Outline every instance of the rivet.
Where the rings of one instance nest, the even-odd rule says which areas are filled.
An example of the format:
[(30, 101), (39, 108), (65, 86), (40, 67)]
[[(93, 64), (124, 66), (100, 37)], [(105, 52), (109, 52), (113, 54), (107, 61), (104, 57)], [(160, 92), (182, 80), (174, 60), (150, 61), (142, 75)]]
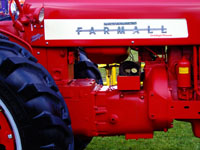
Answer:
[(35, 25), (32, 27), (36, 28), (38, 26)]
[(45, 26), (41, 25), (40, 28), (43, 28)]
[(131, 41), (132, 44), (134, 44), (134, 41)]
[(48, 45), (48, 42), (46, 42), (46, 45)]
[(124, 94), (122, 93), (120, 93), (120, 98), (123, 98), (124, 96)]
[(8, 134), (8, 139), (12, 139), (13, 138), (12, 134)]
[(38, 50), (37, 54), (40, 55), (40, 52)]

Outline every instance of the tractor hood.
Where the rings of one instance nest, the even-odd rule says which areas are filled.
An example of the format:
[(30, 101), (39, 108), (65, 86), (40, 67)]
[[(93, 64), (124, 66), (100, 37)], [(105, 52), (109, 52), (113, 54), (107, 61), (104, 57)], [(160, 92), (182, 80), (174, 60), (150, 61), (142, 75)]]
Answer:
[[(176, 44), (185, 45), (200, 44), (200, 40), (198, 37), (200, 34), (199, 26), (200, 26), (200, 0), (136, 0), (108, 0), (104, 1), (96, 0), (68, 0), (62, 1), (44, 0), (43, 6), (45, 11), (44, 28), (44, 40), (49, 42), (54, 41), (54, 44), (72, 46), (72, 45), (83, 46), (88, 45), (92, 46), (97, 45), (101, 46), (135, 45), (178, 45)], [(36, 7), (40, 2), (36, 0), (27, 0), (27, 3), (31, 3), (31, 5)]]
[(99, 0), (68, 0), (62, 1), (44, 0), (44, 6), (46, 9), (46, 19), (133, 19), (150, 18), (148, 19), (156, 18), (160, 19), (165, 18), (169, 19), (174, 18), (183, 18), (195, 16), (200, 14), (200, 0), (138, 0)]

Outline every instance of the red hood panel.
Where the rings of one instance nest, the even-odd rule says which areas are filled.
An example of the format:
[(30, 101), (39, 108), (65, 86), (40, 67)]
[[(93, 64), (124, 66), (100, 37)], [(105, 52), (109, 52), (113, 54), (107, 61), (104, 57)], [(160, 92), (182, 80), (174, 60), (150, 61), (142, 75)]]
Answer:
[[(200, 0), (192, 0), (188, 1), (184, 0), (159, 0), (155, 1), (145, 0), (140, 1), (130, 0), (108, 0), (104, 1), (94, 0), (93, 1), (87, 0), (59, 1), (61, 2), (50, 0), (44, 0), (45, 15), (45, 19), (186, 19), (187, 23), (188, 31), (188, 38), (169, 39), (146, 39), (148, 40), (140, 39), (128, 39), (123, 41), (118, 39), (96, 40), (71, 40), (66, 40), (65, 44), (72, 46), (74, 45), (79, 46), (84, 46), (88, 45), (92, 46), (101, 45), (107, 46), (108, 45), (116, 46), (121, 45), (131, 45), (131, 41), (134, 40), (134, 44), (139, 45), (185, 45), (200, 44), (200, 41), (198, 37), (200, 34), (199, 26), (200, 27)], [(39, 1), (35, 0), (27, 0), (27, 3), (33, 3), (32, 6), (37, 3), (38, 5)], [(60, 41), (56, 40), (57, 45), (65, 45)]]

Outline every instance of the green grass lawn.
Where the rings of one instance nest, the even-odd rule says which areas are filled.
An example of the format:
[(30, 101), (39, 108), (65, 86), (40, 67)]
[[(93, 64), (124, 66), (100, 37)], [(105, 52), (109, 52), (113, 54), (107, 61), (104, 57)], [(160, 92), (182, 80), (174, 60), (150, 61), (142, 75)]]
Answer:
[(154, 132), (154, 137), (153, 139), (149, 139), (129, 140), (125, 140), (124, 136), (104, 137), (94, 137), (92, 141), (85, 150), (200, 150), (200, 139), (194, 137), (192, 131), (190, 123), (181, 122), (177, 121), (174, 121), (174, 128), (168, 130), (170, 131), (166, 132)]

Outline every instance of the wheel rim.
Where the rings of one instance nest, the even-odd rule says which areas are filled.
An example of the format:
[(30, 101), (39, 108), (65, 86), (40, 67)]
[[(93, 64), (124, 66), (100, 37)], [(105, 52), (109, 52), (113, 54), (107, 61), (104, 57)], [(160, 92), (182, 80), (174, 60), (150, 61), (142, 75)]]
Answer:
[(5, 149), (14, 150), (14, 149), (18, 150), (22, 150), (21, 140), (19, 132), (16, 124), (13, 117), (12, 116), (6, 105), (5, 105), (1, 99), (0, 100), (0, 132), (0, 144), (6, 147), (5, 148)]

